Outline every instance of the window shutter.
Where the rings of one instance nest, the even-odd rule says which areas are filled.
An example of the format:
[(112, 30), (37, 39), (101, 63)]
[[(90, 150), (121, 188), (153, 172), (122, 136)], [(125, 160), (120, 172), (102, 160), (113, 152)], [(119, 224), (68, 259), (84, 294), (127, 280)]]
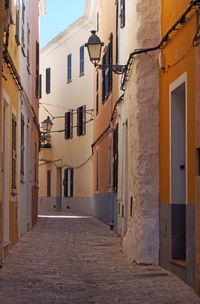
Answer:
[(42, 97), (42, 76), (40, 73), (39, 78), (39, 99), (43, 98)]
[(84, 75), (84, 46), (81, 46), (80, 49), (80, 76)]
[(120, 0), (120, 26), (121, 28), (125, 26), (125, 0)]
[(16, 128), (17, 124), (16, 123), (16, 119), (14, 115), (12, 115), (12, 175), (11, 188), (12, 195), (16, 195), (16, 165), (17, 161), (16, 144)]
[[(102, 103), (104, 103), (106, 99), (105, 82), (106, 71), (104, 70), (102, 70)], [(102, 62), (103, 60), (103, 65), (107, 64), (106, 63), (105, 59), (105, 55), (104, 54), (103, 58)]]
[(63, 182), (64, 188), (64, 196), (67, 197), (68, 195), (68, 169), (65, 169), (64, 172), (64, 178)]
[(20, 173), (23, 177), (24, 175), (24, 147), (25, 149), (24, 144), (24, 117), (22, 113), (21, 115), (21, 160)]
[(119, 25), (118, 19), (118, 15), (119, 9), (118, 1), (117, 0), (116, 11), (116, 64), (118, 64), (119, 50), (119, 29), (118, 25)]
[(74, 137), (73, 136), (73, 110), (70, 110), (69, 114), (70, 112), (70, 138)]
[[(112, 90), (112, 70), (108, 68), (106, 70), (102, 72), (102, 103), (104, 103)], [(112, 65), (113, 61), (112, 52), (113, 54), (113, 37), (112, 32), (110, 36), (110, 41), (108, 45), (107, 46), (106, 51), (103, 57), (103, 64), (108, 65)]]
[(113, 160), (114, 158), (113, 165), (113, 187), (114, 191), (117, 191), (118, 185), (118, 125), (117, 125), (113, 132)]
[(74, 176), (73, 168), (71, 168), (70, 171), (70, 197), (73, 197), (73, 174)]
[(81, 117), (80, 112), (80, 108), (81, 107), (77, 108), (77, 136), (78, 136), (82, 135), (80, 133), (80, 115)]
[(9, 9), (10, 5), (10, 0), (5, 0), (5, 9)]
[(40, 91), (39, 93), (40, 84), (39, 69), (39, 44), (36, 40), (36, 81), (35, 92), (36, 98), (40, 98), (39, 97)]
[(46, 93), (49, 94), (50, 92), (50, 82), (51, 72), (50, 68), (47, 68), (46, 71)]
[[(109, 62), (109, 65), (112, 65), (113, 63), (113, 35), (111, 34), (110, 38), (109, 49), (109, 55), (108, 53), (109, 60), (108, 58)], [(108, 74), (109, 79), (108, 94), (111, 90), (112, 92), (112, 71), (110, 68), (109, 72), (109, 76)]]
[(82, 123), (82, 131), (83, 129), (82, 134), (83, 135), (87, 134), (86, 133), (86, 105), (83, 105), (82, 110), (82, 118), (83, 116)]
[(97, 71), (96, 78), (96, 116), (98, 114), (99, 110), (99, 71)]
[(73, 110), (68, 111), (70, 112), (65, 113), (65, 139), (68, 139), (73, 137)]
[(51, 170), (47, 170), (47, 197), (51, 197)]
[(72, 80), (72, 54), (69, 54), (67, 57), (67, 82), (71, 82)]
[(20, 43), (19, 38), (19, 0), (17, 0), (16, 3), (16, 16), (15, 31), (15, 37), (17, 45), (21, 44)]

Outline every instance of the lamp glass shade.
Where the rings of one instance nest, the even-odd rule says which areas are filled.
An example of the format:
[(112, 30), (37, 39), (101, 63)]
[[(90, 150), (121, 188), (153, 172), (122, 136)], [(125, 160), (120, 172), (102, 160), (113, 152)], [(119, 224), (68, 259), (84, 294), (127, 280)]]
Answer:
[(41, 123), (42, 127), (41, 125), (43, 132), (50, 132), (53, 124), (49, 116), (47, 116), (47, 118)]
[(104, 43), (101, 42), (100, 38), (96, 35), (96, 31), (91, 31), (92, 35), (89, 38), (88, 43), (85, 44), (86, 48), (87, 47), (90, 59), (90, 60), (92, 63), (96, 63), (100, 61), (101, 55), (101, 49), (104, 44)]
[(91, 62), (96, 62), (100, 61), (101, 55), (101, 51), (102, 45), (100, 44), (91, 44), (89, 45), (88, 43), (88, 47), (87, 45), (89, 55)]

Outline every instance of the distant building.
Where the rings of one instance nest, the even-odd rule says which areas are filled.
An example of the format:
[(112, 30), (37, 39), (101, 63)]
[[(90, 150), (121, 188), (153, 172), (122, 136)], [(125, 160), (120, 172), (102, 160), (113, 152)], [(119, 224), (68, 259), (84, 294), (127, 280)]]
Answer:
[(53, 125), (50, 133), (41, 133), (41, 142), (39, 162), (40, 190), (39, 188), (39, 210), (60, 210), (72, 212), (81, 212), (87, 214), (93, 214), (92, 181), (92, 153), (91, 146), (93, 138), (93, 119), (94, 113), (93, 106), (94, 70), (90, 62), (84, 46), (90, 32), (96, 25), (96, 1), (87, 0), (84, 16), (80, 18), (50, 42), (41, 50), (40, 69), (41, 97), (40, 100), (40, 124), (48, 117), (52, 121)]

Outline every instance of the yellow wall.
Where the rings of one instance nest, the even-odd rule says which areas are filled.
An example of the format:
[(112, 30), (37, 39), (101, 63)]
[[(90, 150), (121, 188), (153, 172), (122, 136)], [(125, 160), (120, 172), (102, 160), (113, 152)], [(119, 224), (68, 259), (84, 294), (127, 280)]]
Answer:
[[(12, 114), (14, 114), (16, 118), (16, 121), (18, 121), (18, 117), (19, 95), (19, 91), (17, 86), (5, 62), (3, 60), (3, 72), (4, 78), (2, 78), (2, 88), (8, 96), (10, 100), (9, 109), (10, 109), (9, 116), (9, 122), (10, 120), (9, 129), (9, 165), (10, 163), (9, 170), (9, 199), (10, 203), (9, 208), (9, 220), (10, 248), (17, 242), (18, 238), (18, 229), (17, 210), (16, 206), (17, 202), (17, 196), (11, 196), (11, 181), (12, 171), (11, 164), (12, 150), (11, 152), (12, 144)], [(19, 72), (19, 47), (16, 42), (15, 37), (15, 3), (13, 0), (12, 5), (12, 16), (14, 23), (9, 26), (9, 38), (8, 53), (12, 61), (17, 72)], [(18, 168), (16, 168), (16, 186), (17, 184), (17, 174)], [(19, 155), (16, 156), (19, 157)], [(17, 146), (17, 141), (16, 144)]]
[[(170, 131), (169, 94), (169, 85), (184, 73), (187, 72), (187, 103), (186, 107), (187, 111), (187, 180), (187, 203), (194, 204), (194, 198), (195, 158), (194, 147), (195, 142), (194, 131), (195, 115), (194, 111), (195, 93), (195, 54), (192, 42), (196, 31), (196, 17), (195, 10), (192, 10), (188, 16), (188, 18), (179, 31), (174, 32), (170, 35), (170, 39), (161, 52), (165, 55), (165, 71), (161, 71), (160, 78), (160, 203), (170, 203), (170, 136), (169, 129)], [(176, 1), (176, 6), (173, 0), (162, 1), (162, 38), (181, 15), (189, 4), (189, 1)]]

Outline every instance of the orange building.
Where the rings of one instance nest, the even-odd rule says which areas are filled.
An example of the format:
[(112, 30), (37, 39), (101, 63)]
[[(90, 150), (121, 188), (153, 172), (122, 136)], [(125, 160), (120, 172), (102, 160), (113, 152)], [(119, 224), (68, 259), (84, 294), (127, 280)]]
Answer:
[[(94, 215), (106, 223), (111, 224), (114, 220), (116, 209), (116, 197), (117, 185), (118, 165), (117, 152), (118, 148), (117, 138), (118, 134), (116, 122), (115, 123), (117, 117), (115, 109), (119, 97), (118, 76), (110, 71), (109, 69), (102, 71), (96, 69), (95, 84), (94, 108), (95, 112), (94, 117), (94, 141), (92, 146), (93, 152), (93, 182), (94, 204)], [(104, 43), (102, 58), (102, 64), (116, 64), (117, 60), (116, 38), (117, 32), (116, 27), (117, 5), (115, 0), (107, 1), (100, 0), (99, 3), (99, 11), (97, 14), (97, 34)]]
[(195, 47), (198, 43), (198, 37), (199, 7), (197, 7), (198, 1), (171, 1), (162, 1), (162, 38), (172, 28), (162, 49), (160, 64), (161, 69), (160, 74), (160, 264), (164, 267), (178, 275), (190, 285), (194, 287), (195, 271), (195, 93), (196, 87), (195, 80)]

